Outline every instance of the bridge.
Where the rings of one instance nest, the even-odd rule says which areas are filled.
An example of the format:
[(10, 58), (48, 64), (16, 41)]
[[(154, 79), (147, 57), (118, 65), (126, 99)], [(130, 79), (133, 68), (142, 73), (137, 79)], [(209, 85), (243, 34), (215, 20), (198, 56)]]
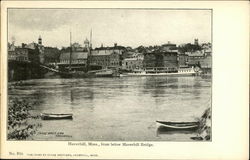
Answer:
[(28, 79), (43, 78), (45, 74), (49, 71), (56, 73), (60, 73), (60, 71), (56, 69), (50, 67), (43, 64), (33, 62), (29, 61), (12, 60), (8, 60), (8, 81), (24, 80)]

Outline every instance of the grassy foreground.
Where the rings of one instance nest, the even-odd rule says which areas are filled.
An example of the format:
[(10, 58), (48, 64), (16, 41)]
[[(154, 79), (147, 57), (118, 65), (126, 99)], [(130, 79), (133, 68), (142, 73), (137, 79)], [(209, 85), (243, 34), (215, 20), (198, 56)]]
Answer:
[(24, 140), (30, 137), (34, 134), (35, 134), (38, 127), (40, 127), (40, 124), (32, 123), (32, 119), (35, 119), (35, 117), (31, 117), (30, 113), (29, 112), (31, 108), (31, 106), (27, 101), (23, 100), (18, 100), (17, 98), (15, 99), (9, 100), (8, 111), (8, 130), (7, 137), (8, 139), (17, 140)]

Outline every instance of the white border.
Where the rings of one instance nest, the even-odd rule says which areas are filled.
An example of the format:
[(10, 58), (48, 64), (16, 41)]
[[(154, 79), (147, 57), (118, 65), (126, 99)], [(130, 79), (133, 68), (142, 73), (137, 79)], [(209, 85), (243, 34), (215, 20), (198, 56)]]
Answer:
[[(28, 1), (5, 1), (1, 3), (1, 86), (1, 158), (82, 158), (90, 159), (93, 158), (112, 159), (110, 158), (135, 159), (247, 159), (248, 155), (248, 142), (249, 98), (249, 24), (249, 3), (244, 1), (237, 2), (235, 1), (226, 2), (218, 1), (214, 2), (198, 1), (172, 1), (168, 2), (162, 1), (105, 1), (53, 1), (40, 1), (36, 2)], [(30, 142), (6, 141), (6, 116), (7, 110), (6, 106), (7, 75), (6, 71), (7, 63), (6, 53), (7, 47), (6, 16), (6, 11), (7, 7), (14, 7), (65, 8), (160, 8), (206, 8), (213, 9), (213, 95), (213, 113), (212, 117), (213, 121), (213, 133), (212, 142), (149, 142), (154, 144), (154, 147), (95, 147), (73, 146), (68, 146), (67, 142), (29, 141)], [(77, 157), (29, 156), (11, 157), (8, 151), (28, 153), (39, 153), (43, 154), (54, 153), (65, 153), (98, 154), (98, 157)]]

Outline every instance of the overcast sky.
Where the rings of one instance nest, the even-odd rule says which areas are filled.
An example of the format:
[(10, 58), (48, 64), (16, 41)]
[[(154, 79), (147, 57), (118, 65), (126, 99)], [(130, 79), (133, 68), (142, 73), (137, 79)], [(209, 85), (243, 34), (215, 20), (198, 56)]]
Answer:
[(56, 47), (69, 46), (69, 34), (71, 29), (72, 35), (72, 42), (78, 42), (82, 45), (85, 38), (89, 39), (91, 28), (92, 30), (92, 39), (93, 47), (98, 47), (103, 43), (104, 46), (113, 46), (114, 42), (120, 45), (135, 47), (142, 45), (148, 46), (151, 45), (160, 45), (168, 42), (169, 41), (177, 44), (194, 42), (194, 38), (198, 38), (200, 42), (211, 42), (211, 10), (153, 10), (117, 9), (9, 9), (8, 12), (8, 29), (9, 43), (15, 38), (15, 44), (19, 45), (22, 43), (36, 42), (40, 34), (44, 45)]

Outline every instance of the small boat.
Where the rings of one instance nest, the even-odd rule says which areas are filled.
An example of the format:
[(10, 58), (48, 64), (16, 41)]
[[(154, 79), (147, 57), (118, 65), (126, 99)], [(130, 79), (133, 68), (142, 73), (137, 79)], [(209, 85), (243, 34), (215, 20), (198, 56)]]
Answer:
[(155, 121), (160, 124), (160, 127), (163, 127), (170, 130), (194, 130), (198, 129), (199, 123), (200, 122), (173, 122), (159, 121)]
[(44, 120), (52, 120), (67, 119), (73, 119), (73, 114), (59, 114), (45, 113), (41, 113), (41, 119)]

